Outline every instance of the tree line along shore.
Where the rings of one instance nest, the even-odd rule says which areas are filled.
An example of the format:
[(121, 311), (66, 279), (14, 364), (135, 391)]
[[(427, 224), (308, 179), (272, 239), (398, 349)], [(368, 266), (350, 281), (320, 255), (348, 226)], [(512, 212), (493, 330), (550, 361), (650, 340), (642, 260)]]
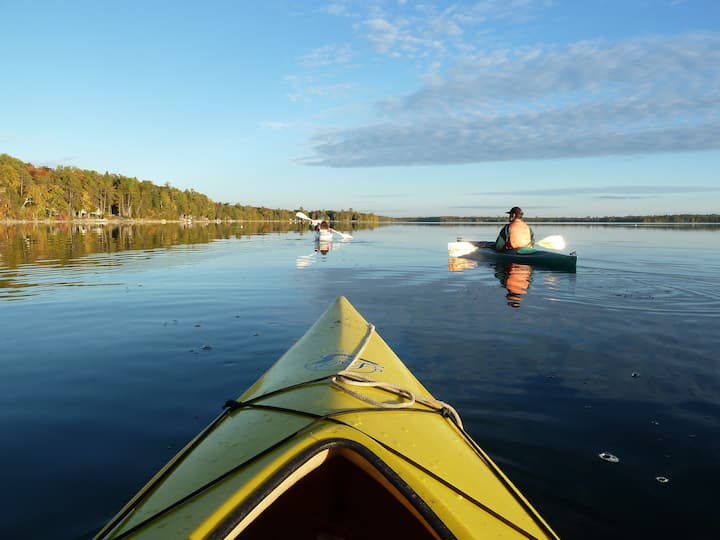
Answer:
[[(313, 218), (327, 218), (335, 222), (357, 222), (372, 223), (387, 222), (450, 223), (495, 223), (506, 220), (505, 216), (466, 217), (444, 216), (398, 218), (348, 210), (334, 210), (276, 209), (246, 205), (217, 202), (192, 189), (181, 190), (167, 183), (163, 186), (114, 173), (105, 173), (65, 166), (51, 167), (37, 167), (6, 154), (0, 154), (0, 222), (22, 221), (126, 221), (149, 222), (176, 221), (294, 221), (298, 210)], [(583, 223), (720, 223), (720, 214), (675, 214), (671, 215), (582, 217), (527, 217), (527, 222)]]
[[(578, 217), (523, 217), (524, 221), (531, 223), (564, 223), (571, 224), (575, 223), (630, 224), (711, 224), (720, 223), (720, 214), (665, 214), (661, 215), (632, 215), (628, 216)], [(507, 216), (501, 217), (465, 217), (442, 216), (438, 217), (421, 217), (405, 218), (404, 221), (423, 223), (494, 223), (507, 221)]]
[(120, 221), (288, 221), (297, 219), (296, 212), (301, 211), (313, 218), (320, 217), (339, 222), (359, 221), (373, 223), (383, 218), (374, 214), (347, 210), (306, 210), (302, 207), (294, 210), (268, 208), (217, 202), (192, 189), (181, 190), (167, 183), (162, 186), (147, 181), (107, 172), (103, 173), (66, 166), (51, 167), (37, 167), (6, 154), (0, 154), (0, 221), (69, 221), (73, 220)]

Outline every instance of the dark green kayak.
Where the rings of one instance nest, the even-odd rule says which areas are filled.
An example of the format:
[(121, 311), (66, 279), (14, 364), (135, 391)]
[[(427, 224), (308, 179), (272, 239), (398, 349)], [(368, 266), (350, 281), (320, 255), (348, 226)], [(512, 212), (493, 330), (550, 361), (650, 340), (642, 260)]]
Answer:
[(495, 250), (495, 242), (489, 241), (473, 241), (458, 239), (458, 241), (448, 243), (448, 253), (450, 257), (460, 257), (476, 259), (483, 258), (492, 259), (503, 262), (528, 264), (540, 268), (555, 269), (572, 272), (576, 271), (577, 256), (574, 252), (567, 254), (543, 250), (535, 248), (523, 248), (515, 250), (499, 251)]

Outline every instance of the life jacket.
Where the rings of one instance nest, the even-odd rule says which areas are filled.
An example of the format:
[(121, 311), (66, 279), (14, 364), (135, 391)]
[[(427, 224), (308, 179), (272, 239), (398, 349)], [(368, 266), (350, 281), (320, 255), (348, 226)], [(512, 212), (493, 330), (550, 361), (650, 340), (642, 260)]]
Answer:
[(506, 245), (506, 249), (516, 249), (526, 247), (532, 247), (532, 235), (529, 226), (519, 218), (517, 218), (509, 224), (509, 237)]

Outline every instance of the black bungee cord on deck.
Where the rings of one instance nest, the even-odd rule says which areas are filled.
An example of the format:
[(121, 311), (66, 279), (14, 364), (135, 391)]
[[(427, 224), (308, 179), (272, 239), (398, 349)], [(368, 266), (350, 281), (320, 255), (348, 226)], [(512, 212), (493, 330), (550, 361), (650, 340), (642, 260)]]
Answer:
[(302, 433), (326, 421), (335, 423), (360, 432), (382, 447), (440, 483), (507, 526), (529, 539), (537, 538), (480, 501), (470, 496), (446, 480), (380, 440), (337, 418), (342, 415), (364, 412), (410, 411), (437, 414), (452, 421), (467, 442), (501, 482), (541, 528), (551, 536), (555, 537), (545, 524), (537, 519), (525, 501), (517, 496), (516, 491), (509, 486), (507, 481), (490, 462), (482, 450), (459, 424), (456, 412), (448, 407), (433, 408), (424, 403), (418, 402), (429, 408), (423, 409), (413, 407), (401, 409), (383, 407), (346, 409), (324, 415), (282, 407), (257, 403), (272, 396), (299, 388), (333, 379), (335, 375), (310, 380), (272, 391), (247, 401), (227, 400), (223, 406), (223, 412), (180, 453), (168, 464), (160, 476), (150, 485), (137, 494), (124, 511), (104, 527), (98, 534), (97, 539), (105, 537), (123, 521), (142, 500), (181, 462), (183, 458), (203, 440), (228, 416), (239, 409), (253, 408), (303, 416), (313, 419), (309, 423), (250, 458), (184, 496), (165, 508), (115, 537), (119, 540), (127, 537), (172, 511), (246, 467)]

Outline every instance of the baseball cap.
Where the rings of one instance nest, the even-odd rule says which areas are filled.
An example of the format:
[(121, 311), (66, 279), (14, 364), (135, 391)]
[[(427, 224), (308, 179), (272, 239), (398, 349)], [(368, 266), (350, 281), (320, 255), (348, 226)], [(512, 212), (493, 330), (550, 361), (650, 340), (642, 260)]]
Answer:
[(523, 214), (523, 212), (521, 208), (519, 207), (513, 207), (508, 211), (504, 213), (513, 214), (514, 214), (522, 216)]

